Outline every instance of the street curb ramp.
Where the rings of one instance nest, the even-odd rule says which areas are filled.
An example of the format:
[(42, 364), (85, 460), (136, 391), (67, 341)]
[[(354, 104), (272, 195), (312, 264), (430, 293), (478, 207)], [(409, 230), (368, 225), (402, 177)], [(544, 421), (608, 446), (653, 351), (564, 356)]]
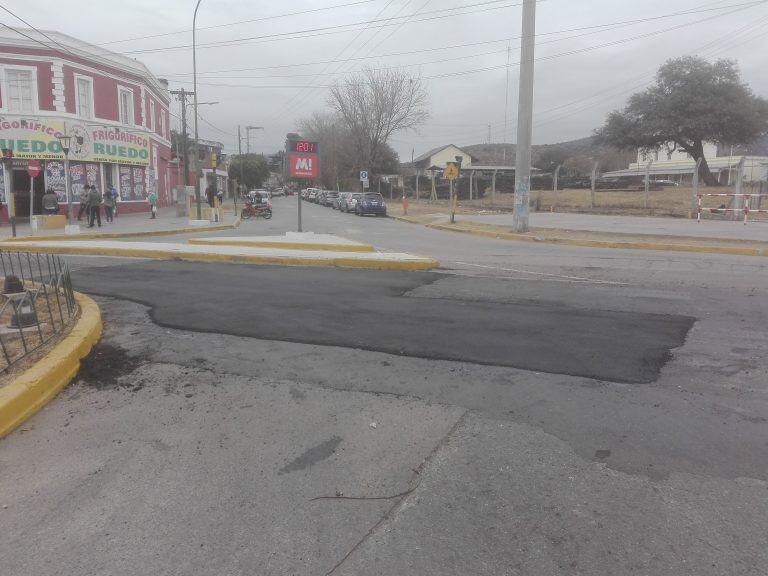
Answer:
[(0, 438), (7, 435), (43, 407), (77, 375), (82, 357), (86, 357), (100, 337), (102, 330), (101, 312), (95, 301), (83, 294), (75, 292), (75, 297), (80, 309), (80, 316), (70, 332), (46, 355), (4, 387), (0, 388)]

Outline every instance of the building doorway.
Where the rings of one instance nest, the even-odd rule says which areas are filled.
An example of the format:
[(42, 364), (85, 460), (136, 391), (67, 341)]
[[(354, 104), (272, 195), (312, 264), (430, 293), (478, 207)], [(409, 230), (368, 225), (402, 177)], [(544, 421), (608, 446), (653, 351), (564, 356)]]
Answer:
[[(13, 169), (13, 188), (15, 211), (15, 215), (19, 220), (29, 219), (30, 213), (30, 184), (31, 179), (26, 170)], [(42, 214), (42, 197), (45, 192), (45, 179), (41, 171), (40, 175), (34, 178), (34, 193), (33, 214), (38, 215)]]

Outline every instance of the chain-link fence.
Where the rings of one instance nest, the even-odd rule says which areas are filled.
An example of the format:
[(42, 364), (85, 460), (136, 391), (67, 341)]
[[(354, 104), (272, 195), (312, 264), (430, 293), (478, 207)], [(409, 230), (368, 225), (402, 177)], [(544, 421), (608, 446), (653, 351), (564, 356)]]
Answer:
[(79, 311), (72, 286), (69, 267), (59, 256), (39, 253), (0, 251), (0, 264), (4, 276), (0, 310), (0, 372), (4, 372), (60, 334), (74, 321)]

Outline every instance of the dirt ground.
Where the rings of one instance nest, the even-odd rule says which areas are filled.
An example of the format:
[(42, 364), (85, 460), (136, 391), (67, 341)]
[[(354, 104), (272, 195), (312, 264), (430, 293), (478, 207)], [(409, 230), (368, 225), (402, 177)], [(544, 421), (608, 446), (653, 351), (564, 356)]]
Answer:
[[(47, 354), (62, 338), (68, 334), (77, 319), (77, 315), (69, 321), (63, 294), (60, 298), (65, 325), (63, 331), (61, 317), (56, 300), (52, 295), (47, 298), (41, 294), (36, 298), (35, 307), (40, 327), (34, 326), (23, 330), (24, 342), (18, 330), (6, 328), (10, 325), (13, 308), (9, 302), (0, 313), (0, 340), (3, 344), (0, 348), (0, 379), (0, 387), (13, 380), (16, 376), (30, 367)], [(31, 351), (29, 355), (25, 357), (25, 342), (27, 350)], [(9, 369), (5, 369), (10, 361), (11, 365)], [(61, 329), (58, 335), (54, 332)]]
[[(636, 191), (596, 190), (595, 203), (591, 206), (590, 189), (571, 189), (561, 190), (556, 195), (554, 191), (531, 191), (532, 209), (539, 211), (548, 211), (596, 214), (664, 216), (690, 218), (695, 217), (697, 210), (692, 188), (682, 186), (649, 192), (647, 204), (643, 190)], [(513, 209), (513, 194), (496, 194), (495, 199), (488, 193), (480, 199), (459, 201), (457, 213), (476, 214), (491, 211), (504, 211)], [(434, 201), (409, 199), (409, 214), (417, 215), (448, 211), (450, 205), (447, 199)], [(721, 196), (702, 196), (702, 204), (703, 208), (720, 208), (729, 204), (730, 198)], [(700, 191), (704, 194), (722, 194), (733, 193), (733, 187), (709, 188), (702, 187)], [(707, 211), (702, 214), (702, 218), (725, 219), (731, 215), (726, 213), (712, 214)], [(751, 212), (749, 220), (768, 220), (768, 215)], [(768, 209), (768, 196), (762, 198), (762, 209)], [(747, 186), (744, 193), (753, 191)]]

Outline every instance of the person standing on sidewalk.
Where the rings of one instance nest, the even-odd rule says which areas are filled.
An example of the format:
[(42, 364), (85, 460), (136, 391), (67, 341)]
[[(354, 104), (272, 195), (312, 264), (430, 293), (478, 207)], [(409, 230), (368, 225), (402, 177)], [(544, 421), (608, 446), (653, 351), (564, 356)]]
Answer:
[(119, 196), (117, 190), (114, 185), (111, 185), (109, 189), (110, 194), (113, 199), (113, 217), (117, 216), (118, 210), (118, 198)]
[(147, 199), (150, 205), (151, 215), (151, 219), (155, 219), (157, 211), (157, 194), (153, 191), (151, 191), (148, 196)]
[(79, 222), (82, 218), (82, 216), (85, 212), (87, 218), (89, 216), (88, 207), (89, 187), (86, 183), (81, 191), (79, 197), (79, 202), (80, 202), (78, 214), (77, 219)]
[(115, 201), (110, 190), (109, 190), (104, 193), (103, 198), (103, 203), (105, 212), (105, 216), (106, 222), (113, 222), (114, 218), (113, 217), (115, 205)]
[(89, 213), (89, 222), (88, 227), (93, 229), (94, 221), (98, 221), (98, 226), (101, 227), (101, 209), (102, 199), (101, 195), (96, 189), (95, 185), (91, 185), (87, 200)]

